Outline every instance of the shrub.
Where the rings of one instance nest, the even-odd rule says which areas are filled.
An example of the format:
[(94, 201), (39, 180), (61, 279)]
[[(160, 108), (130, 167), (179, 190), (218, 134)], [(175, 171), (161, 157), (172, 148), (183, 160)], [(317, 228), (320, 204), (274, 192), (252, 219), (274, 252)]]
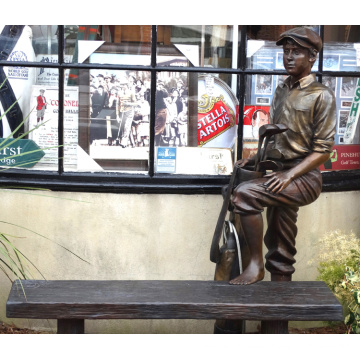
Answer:
[(317, 255), (309, 263), (317, 262), (318, 266), (319, 275), (316, 279), (325, 282), (343, 306), (345, 317), (344, 321), (347, 327), (349, 333), (360, 333), (360, 309), (359, 305), (360, 287), (360, 240), (352, 231), (348, 234), (338, 230), (325, 234), (319, 241), (317, 247)]

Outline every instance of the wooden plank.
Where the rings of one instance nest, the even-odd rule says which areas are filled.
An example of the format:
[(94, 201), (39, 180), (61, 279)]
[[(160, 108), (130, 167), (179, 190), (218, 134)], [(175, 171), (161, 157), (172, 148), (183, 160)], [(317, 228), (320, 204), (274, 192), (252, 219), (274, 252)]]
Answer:
[(247, 286), (234, 286), (225, 282), (211, 281), (52, 281), (28, 281), (22, 281), (26, 296), (26, 301), (19, 284), (13, 284), (7, 303), (7, 317), (13, 318), (78, 319), (235, 319), (258, 320), (337, 320), (342, 321), (342, 307), (325, 284), (321, 282), (261, 282)]

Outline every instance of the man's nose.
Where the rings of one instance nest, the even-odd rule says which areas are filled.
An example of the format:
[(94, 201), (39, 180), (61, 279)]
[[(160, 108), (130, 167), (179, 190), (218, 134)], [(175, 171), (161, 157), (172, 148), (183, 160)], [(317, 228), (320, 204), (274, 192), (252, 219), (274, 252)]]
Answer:
[(287, 55), (288, 60), (289, 59), (292, 59), (293, 57), (293, 52), (290, 50)]

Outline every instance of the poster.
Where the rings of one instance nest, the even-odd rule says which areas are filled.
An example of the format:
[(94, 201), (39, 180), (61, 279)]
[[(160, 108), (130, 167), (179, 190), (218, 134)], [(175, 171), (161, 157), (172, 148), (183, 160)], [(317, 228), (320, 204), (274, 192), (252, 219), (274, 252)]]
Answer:
[(248, 158), (253, 156), (257, 153), (258, 145), (259, 133), (259, 129), (261, 126), (269, 123), (269, 112), (270, 106), (254, 105), (245, 105), (244, 108), (243, 131), (243, 147), (242, 158)]
[(335, 145), (328, 161), (324, 164), (320, 166), (320, 171), (344, 170), (351, 170), (360, 168), (360, 145)]
[(344, 144), (353, 144), (359, 142), (358, 126), (360, 111), (359, 106), (360, 108), (360, 77), (355, 84), (354, 82), (355, 91), (351, 107), (349, 111), (348, 118), (347, 116), (346, 126), (344, 130)]
[[(58, 70), (53, 68), (46, 68), (46, 63), (58, 63), (58, 55), (48, 54), (38, 54), (36, 57), (36, 61), (39, 62), (44, 63), (44, 67), (36, 69), (37, 73), (36, 77), (36, 84), (41, 85), (49, 85), (58, 86), (59, 76)], [(71, 63), (73, 57), (69, 55), (64, 55), (64, 63)], [(64, 73), (65, 84), (67, 83), (69, 75), (70, 70), (68, 68)]]
[[(150, 88), (151, 76), (149, 71), (115, 70), (111, 71), (92, 69), (90, 73), (90, 155), (97, 153), (96, 145), (106, 148), (110, 158), (114, 152), (113, 147), (120, 147), (120, 149), (135, 149), (149, 147), (150, 125)], [(155, 126), (155, 146), (168, 146), (172, 147), (187, 146), (188, 128), (188, 73), (168, 72), (158, 72), (157, 78)], [(122, 63), (125, 58), (135, 63), (139, 60), (137, 56), (132, 56), (124, 54), (113, 54), (95, 53), (90, 56), (90, 62), (113, 62)], [(188, 66), (188, 60), (182, 56), (157, 56), (157, 62), (159, 66)], [(134, 150), (134, 154), (141, 151), (147, 159), (148, 151), (142, 149), (138, 151)], [(162, 115), (165, 123), (158, 127), (158, 121)], [(127, 156), (131, 153), (127, 150)]]
[(259, 137), (258, 133), (261, 126), (269, 123), (269, 112), (270, 106), (254, 105), (244, 105), (244, 122), (243, 135), (244, 141), (253, 141), (257, 142)]
[[(29, 139), (33, 140), (41, 149), (50, 148), (45, 151), (45, 155), (39, 163), (33, 169), (38, 169), (57, 170), (58, 166), (58, 116), (59, 108), (58, 87), (52, 86), (34, 85), (31, 92), (30, 107), (34, 110), (30, 113), (29, 122), (29, 126), (30, 130), (40, 126), (29, 134)], [(67, 168), (76, 170), (77, 166), (78, 121), (78, 87), (65, 87), (64, 98), (64, 164)]]

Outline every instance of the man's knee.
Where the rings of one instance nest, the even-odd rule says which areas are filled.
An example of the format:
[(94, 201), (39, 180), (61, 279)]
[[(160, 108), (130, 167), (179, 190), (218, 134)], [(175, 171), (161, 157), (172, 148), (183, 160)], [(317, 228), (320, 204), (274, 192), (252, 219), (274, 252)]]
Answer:
[(234, 189), (233, 194), (231, 198), (231, 201), (234, 207), (236, 212), (243, 215), (261, 213), (264, 209), (263, 207), (258, 200), (260, 198), (256, 195), (260, 187), (252, 181), (248, 181), (240, 184)]

